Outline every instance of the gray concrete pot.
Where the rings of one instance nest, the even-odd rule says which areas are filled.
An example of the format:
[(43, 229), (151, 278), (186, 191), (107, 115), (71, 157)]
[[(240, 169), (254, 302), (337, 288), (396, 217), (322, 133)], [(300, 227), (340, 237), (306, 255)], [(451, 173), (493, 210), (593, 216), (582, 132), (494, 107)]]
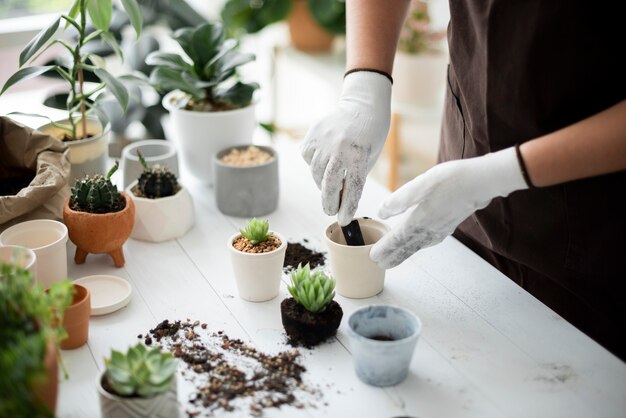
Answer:
[(217, 206), (220, 211), (227, 215), (246, 218), (263, 216), (273, 212), (278, 205), (279, 193), (278, 155), (273, 148), (265, 146), (256, 146), (260, 149), (270, 154), (274, 158), (263, 164), (245, 167), (235, 166), (224, 163), (220, 160), (233, 149), (246, 149), (250, 145), (240, 145), (224, 149), (216, 154), (213, 159), (215, 192)]

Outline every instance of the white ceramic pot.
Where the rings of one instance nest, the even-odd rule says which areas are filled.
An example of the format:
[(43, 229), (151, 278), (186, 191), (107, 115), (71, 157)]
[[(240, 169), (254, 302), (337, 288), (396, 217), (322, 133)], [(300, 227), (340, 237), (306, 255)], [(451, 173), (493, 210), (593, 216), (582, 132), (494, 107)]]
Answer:
[(281, 235), (274, 232), (273, 234), (281, 240), (281, 246), (277, 249), (271, 252), (265, 253), (248, 253), (240, 251), (233, 247), (233, 242), (242, 234), (238, 233), (230, 238), (227, 243), (231, 256), (231, 260), (235, 276), (235, 280), (240, 297), (246, 300), (254, 302), (261, 302), (273, 299), (278, 295), (287, 245), (286, 239)]
[(395, 56), (393, 73), (394, 83), (392, 91), (392, 98), (394, 102), (428, 108), (442, 104), (445, 92), (447, 56), (444, 52), (432, 52), (417, 54), (410, 54), (398, 51)]
[[(110, 126), (108, 125), (103, 129), (100, 122), (94, 118), (87, 119), (87, 131), (90, 133), (98, 133), (87, 139), (63, 142), (69, 147), (69, 158), (71, 165), (71, 170), (68, 184), (72, 187), (77, 179), (80, 179), (87, 175), (102, 174), (106, 174), (109, 155), (108, 149), (110, 134)], [(67, 131), (49, 124), (45, 124), (37, 129), (55, 138), (61, 140)], [(79, 123), (77, 127), (77, 134), (82, 135), (82, 124)], [(69, 124), (68, 119), (56, 122), (63, 124)]]
[(191, 196), (187, 189), (181, 185), (181, 188), (175, 195), (156, 199), (135, 196), (132, 192), (132, 188), (138, 183), (135, 181), (125, 190), (135, 203), (135, 220), (133, 229), (130, 237), (134, 239), (152, 242), (161, 242), (181, 237), (193, 226), (195, 217), (193, 204)]
[(176, 379), (173, 379), (171, 388), (166, 392), (151, 398), (128, 398), (116, 396), (104, 390), (101, 383), (104, 375), (104, 372), (99, 375), (96, 383), (97, 387), (102, 418), (175, 418), (179, 416), (179, 407), (177, 397), (177, 386)]
[(66, 227), (63, 223), (52, 220), (33, 220), (17, 224), (5, 230), (0, 236), (0, 245), (16, 245), (28, 248), (34, 251), (37, 260), (36, 265), (36, 280), (45, 288), (49, 288), (52, 283), (58, 282), (67, 278), (67, 258), (66, 245), (68, 238), (68, 231)]
[(170, 112), (171, 134), (180, 152), (183, 163), (188, 171), (200, 182), (207, 185), (213, 185), (213, 155), (229, 146), (251, 144), (256, 126), (255, 111), (255, 105), (252, 104), (244, 108), (228, 111), (212, 112), (200, 112), (186, 110), (178, 107), (177, 103), (184, 95), (178, 91), (174, 91), (167, 94), (163, 100), (163, 106)]
[(137, 152), (139, 150), (149, 165), (153, 165), (157, 164), (168, 168), (178, 177), (180, 176), (178, 165), (178, 158), (176, 149), (173, 143), (165, 140), (140, 140), (132, 143), (123, 148), (121, 166), (123, 174), (123, 187), (125, 188), (134, 181), (136, 181), (144, 170), (139, 160)]
[(370, 259), (369, 254), (372, 247), (390, 228), (381, 222), (368, 218), (358, 218), (359, 223), (365, 243), (363, 246), (347, 246), (341, 227), (336, 223), (331, 224), (325, 231), (325, 240), (329, 250), (329, 259), (331, 272), (336, 281), (336, 290), (338, 294), (350, 298), (366, 298), (374, 296), (383, 290), (384, 284), (385, 271)]
[(12, 245), (8, 245), (4, 246), (0, 245), (0, 264), (13, 264), (30, 271), (36, 279), (36, 255), (33, 250), (22, 246)]

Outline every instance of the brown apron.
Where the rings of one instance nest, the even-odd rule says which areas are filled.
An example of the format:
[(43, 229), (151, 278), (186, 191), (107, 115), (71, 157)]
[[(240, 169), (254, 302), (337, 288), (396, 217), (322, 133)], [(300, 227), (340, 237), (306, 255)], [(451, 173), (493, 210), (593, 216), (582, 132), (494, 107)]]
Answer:
[[(614, 5), (594, 6), (587, 1), (497, 0), (474, 1), (451, 0), (450, 5), (451, 20), (448, 29), (450, 61), (439, 161), (470, 158), (513, 146), (557, 130), (601, 111), (626, 98), (626, 68), (621, 64), (626, 38), (622, 29), (621, 14)], [(455, 236), (573, 324), (620, 357), (626, 360), (626, 171), (554, 186), (515, 192), (508, 197), (494, 199), (489, 206), (466, 219), (455, 232)]]

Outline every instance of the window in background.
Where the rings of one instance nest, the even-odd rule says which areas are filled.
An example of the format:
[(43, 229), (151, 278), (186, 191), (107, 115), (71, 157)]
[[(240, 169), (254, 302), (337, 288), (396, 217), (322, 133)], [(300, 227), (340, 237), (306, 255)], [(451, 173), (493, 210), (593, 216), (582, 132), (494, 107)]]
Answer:
[(41, 14), (57, 12), (67, 9), (71, 6), (72, 0), (2, 0), (0, 3), (0, 19), (26, 16), (36, 14)]

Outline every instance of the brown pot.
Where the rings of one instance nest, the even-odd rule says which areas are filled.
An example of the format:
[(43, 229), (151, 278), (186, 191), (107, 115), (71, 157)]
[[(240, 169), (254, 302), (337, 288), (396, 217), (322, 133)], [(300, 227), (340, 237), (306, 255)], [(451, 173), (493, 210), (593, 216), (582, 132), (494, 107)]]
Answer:
[(82, 346), (88, 341), (89, 320), (91, 309), (90, 293), (87, 288), (78, 284), (72, 284), (75, 290), (72, 303), (65, 311), (63, 321), (63, 326), (69, 336), (60, 342), (60, 349), (74, 349)]
[(55, 416), (58, 388), (58, 362), (56, 348), (54, 342), (49, 342), (47, 348), (44, 359), (45, 370), (46, 372), (46, 382), (37, 384), (32, 390), (36, 398), (39, 399)]
[(125, 262), (123, 251), (123, 245), (130, 235), (134, 226), (135, 208), (133, 201), (126, 193), (121, 193), (126, 203), (124, 209), (118, 212), (103, 214), (94, 214), (86, 212), (75, 211), (70, 208), (68, 199), (64, 208), (64, 221), (67, 226), (70, 240), (76, 245), (75, 261), (78, 265), (84, 263), (88, 253), (105, 253), (111, 256), (116, 267), (122, 267)]
[(326, 52), (330, 50), (333, 42), (334, 36), (323, 28), (313, 19), (306, 0), (295, 0), (292, 9), (287, 21), (292, 44), (295, 48), (305, 52)]

